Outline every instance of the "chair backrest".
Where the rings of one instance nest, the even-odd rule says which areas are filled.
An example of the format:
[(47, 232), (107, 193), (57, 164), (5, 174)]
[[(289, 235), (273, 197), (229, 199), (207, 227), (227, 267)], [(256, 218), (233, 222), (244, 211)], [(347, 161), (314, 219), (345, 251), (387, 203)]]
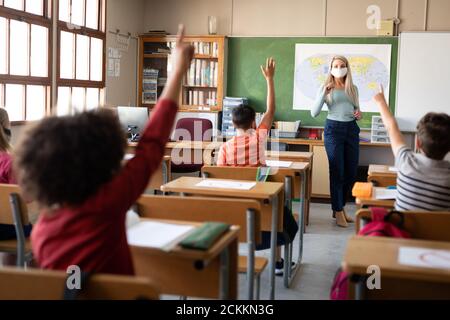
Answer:
[[(256, 179), (258, 168), (252, 167), (234, 167), (206, 166), (202, 166), (202, 174), (208, 178), (217, 179), (224, 179), (243, 180), (256, 181)], [(290, 177), (295, 178), (291, 171), (285, 170), (282, 168), (278, 168), (277, 172), (268, 176), (267, 182), (274, 182), (285, 183), (285, 178), (289, 176)], [(294, 188), (292, 188), (291, 193), (291, 198), (295, 198), (294, 193)]]
[(367, 181), (373, 183), (375, 187), (384, 187), (395, 186), (397, 183), (397, 179), (396, 177), (386, 176), (368, 176), (368, 177)]
[[(422, 240), (443, 241), (450, 241), (450, 212), (427, 212), (407, 211), (403, 212), (404, 218), (404, 229), (411, 234), (413, 238)], [(362, 220), (370, 221), (371, 213), (368, 209), (358, 210), (356, 217), (356, 232), (359, 232), (362, 225)]]
[(185, 221), (198, 222), (222, 222), (240, 226), (239, 242), (245, 242), (248, 240), (247, 235), (247, 210), (253, 209), (255, 217), (255, 223), (254, 234), (256, 243), (261, 243), (261, 221), (260, 214), (261, 210), (260, 203), (254, 200), (199, 197), (158, 196), (144, 195), (137, 200), (138, 207), (138, 211), (141, 217), (156, 219)]
[[(8, 184), (0, 184), (0, 224), (14, 224), (14, 220), (11, 207), (10, 199), (10, 195), (13, 194), (21, 195), (21, 191), (19, 187), (20, 186)], [(20, 211), (23, 225), (29, 224), (29, 219), (27, 206), (21, 197), (19, 197), (20, 206), (21, 210)]]
[(213, 133), (213, 125), (211, 121), (207, 119), (193, 118), (183, 118), (178, 120), (176, 125), (175, 132), (175, 139), (179, 141), (185, 140), (196, 141), (212, 141)]
[[(62, 271), (54, 271), (31, 269), (0, 268), (0, 300), (59, 300), (63, 299), (66, 286), (66, 281), (68, 274)], [(159, 292), (151, 282), (150, 279), (130, 276), (123, 276), (98, 274), (90, 277), (86, 285), (86, 289), (81, 288), (82, 292), (79, 299), (98, 300), (122, 300), (145, 299), (159, 299)]]

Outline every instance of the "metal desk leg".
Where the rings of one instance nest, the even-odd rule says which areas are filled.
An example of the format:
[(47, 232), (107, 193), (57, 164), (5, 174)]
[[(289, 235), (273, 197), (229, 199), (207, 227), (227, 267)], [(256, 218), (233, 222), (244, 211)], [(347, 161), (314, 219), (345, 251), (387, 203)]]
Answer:
[[(292, 243), (287, 243), (289, 239), (285, 236), (286, 242), (285, 240), (284, 253), (284, 273), (283, 277), (284, 283), (285, 288), (289, 288), (290, 284), (290, 281), (289, 276), (291, 272), (291, 262), (292, 257), (289, 257), (290, 248), (292, 245)], [(292, 208), (292, 177), (286, 175), (285, 180), (285, 197), (286, 201), (285, 201), (287, 208)]]
[(353, 282), (355, 286), (355, 300), (364, 300), (365, 292), (365, 277), (354, 275), (350, 277), (351, 282)]
[(220, 256), (220, 286), (219, 299), (221, 300), (225, 300), (229, 299), (229, 283), (230, 269), (230, 265), (229, 248), (228, 247), (223, 250), (223, 251)]
[(255, 213), (253, 209), (247, 209), (247, 237), (248, 253), (247, 268), (248, 296), (248, 300), (253, 300), (254, 291), (255, 259)]
[(269, 263), (270, 277), (270, 282), (269, 299), (274, 301), (275, 297), (275, 274), (276, 254), (277, 242), (278, 220), (278, 194), (272, 200), (272, 215), (271, 238), (270, 259)]
[(302, 183), (301, 194), (299, 205), (299, 227), (298, 242), (299, 250), (295, 268), (289, 268), (291, 272), (289, 275), (289, 281), (287, 287), (290, 287), (301, 265), (303, 252), (303, 237), (305, 229), (304, 226), (304, 210), (306, 190), (305, 191), (306, 183), (306, 176), (304, 171), (301, 174)]

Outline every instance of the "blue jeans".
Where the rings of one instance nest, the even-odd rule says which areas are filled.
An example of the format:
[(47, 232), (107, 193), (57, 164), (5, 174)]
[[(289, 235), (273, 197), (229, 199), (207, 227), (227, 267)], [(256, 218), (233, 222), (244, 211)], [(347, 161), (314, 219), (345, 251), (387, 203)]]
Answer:
[(356, 121), (346, 122), (327, 120), (324, 133), (325, 146), (329, 162), (330, 188), (332, 207), (333, 211), (342, 211), (345, 206), (348, 194), (351, 190), (356, 179), (359, 159), (359, 137), (360, 129)]

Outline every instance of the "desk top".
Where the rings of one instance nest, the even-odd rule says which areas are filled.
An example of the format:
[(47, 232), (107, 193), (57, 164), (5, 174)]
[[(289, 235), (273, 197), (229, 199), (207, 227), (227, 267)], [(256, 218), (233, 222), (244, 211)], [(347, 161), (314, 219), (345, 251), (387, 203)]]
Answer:
[(399, 278), (420, 280), (436, 282), (443, 282), (450, 283), (450, 269), (442, 269), (424, 268), (412, 266), (402, 265), (398, 263), (399, 247), (410, 247), (427, 248), (441, 250), (450, 250), (450, 242), (429, 241), (406, 239), (397, 239), (378, 237), (366, 237), (354, 236), (349, 240), (344, 258), (343, 265), (344, 269), (352, 274), (367, 275), (367, 267), (371, 265), (376, 265), (380, 267), (382, 276)]
[[(132, 246), (133, 251), (142, 253), (167, 255), (174, 256), (185, 259), (197, 260), (206, 261), (214, 259), (217, 256), (233, 241), (238, 238), (239, 234), (239, 226), (233, 226), (215, 242), (212, 247), (205, 251), (199, 250), (186, 249), (181, 247), (182, 246), (177, 246), (168, 252), (155, 248)], [(141, 221), (149, 221), (160, 222), (164, 223), (185, 225), (198, 226), (203, 225), (200, 223), (182, 221), (166, 220), (155, 219), (141, 218)]]
[(370, 165), (368, 170), (368, 174), (371, 175), (378, 175), (393, 176), (393, 177), (397, 176), (397, 172), (389, 170), (390, 166), (382, 165)]
[[(203, 180), (203, 178), (187, 177), (181, 177), (162, 186), (161, 190), (165, 192), (173, 192), (193, 194), (204, 195), (222, 196), (229, 197), (251, 199), (270, 199), (278, 195), (280, 191), (284, 189), (284, 183), (268, 182), (255, 182), (256, 186), (250, 190), (242, 190), (200, 187), (195, 186)], [(207, 179), (210, 180), (224, 180), (222, 179)], [(241, 181), (247, 183), (250, 181)]]
[(391, 199), (387, 200), (376, 199), (375, 197), (377, 189), (384, 189), (386, 188), (375, 188), (377, 187), (373, 188), (372, 197), (368, 198), (356, 198), (356, 204), (363, 206), (374, 206), (390, 208), (394, 208), (395, 206), (395, 200)]
[[(211, 141), (213, 142), (207, 141), (172, 141), (167, 143), (165, 147), (171, 149), (176, 149), (174, 148), (183, 149), (218, 149), (222, 146), (223, 142)], [(137, 146), (138, 142), (131, 142), (127, 145), (132, 148), (138, 147)]]
[(298, 161), (301, 160), (308, 160), (310, 161), (313, 157), (313, 153), (311, 152), (301, 152), (281, 151), (266, 151), (266, 157), (269, 158), (277, 158), (281, 160), (286, 159), (290, 159)]
[[(283, 143), (291, 145), (324, 145), (324, 141), (322, 140), (307, 139), (295, 138), (274, 138), (269, 140), (272, 142), (276, 142)], [(387, 143), (378, 143), (364, 142), (360, 142), (360, 146), (375, 147), (391, 147), (391, 145)]]

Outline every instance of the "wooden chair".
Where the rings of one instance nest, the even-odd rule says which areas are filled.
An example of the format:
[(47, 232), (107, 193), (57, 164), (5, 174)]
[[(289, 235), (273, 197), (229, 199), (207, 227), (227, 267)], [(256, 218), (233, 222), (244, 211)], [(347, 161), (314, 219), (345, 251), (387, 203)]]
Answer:
[[(248, 245), (248, 257), (239, 257), (238, 266), (239, 273), (247, 273), (248, 285), (248, 298), (253, 300), (254, 284), (254, 276), (256, 276), (256, 299), (259, 299), (260, 293), (260, 277), (268, 263), (267, 258), (255, 257), (255, 246), (261, 242), (261, 228), (260, 205), (257, 201), (251, 200), (228, 199), (220, 198), (188, 197), (166, 196), (155, 196), (145, 195), (140, 197), (137, 203), (138, 207), (138, 211), (141, 217), (156, 219), (201, 222), (209, 221), (214, 222), (222, 222), (240, 226), (239, 241)], [(254, 272), (250, 272), (253, 268)]]
[[(66, 285), (67, 273), (62, 271), (53, 271), (32, 269), (0, 268), (0, 300), (59, 300), (63, 299)], [(81, 289), (80, 299), (93, 300), (108, 300), (159, 299), (159, 291), (154, 287), (149, 279), (129, 276), (123, 276), (96, 274), (89, 278), (86, 286), (86, 290)]]
[[(382, 290), (364, 290), (364, 299), (373, 299), (377, 300), (384, 299), (422, 299), (430, 297), (433, 299), (438, 298), (441, 293), (447, 292), (446, 298), (448, 297), (449, 289), (445, 284), (433, 283), (408, 279), (402, 279), (382, 277)], [(429, 212), (407, 211), (403, 212), (404, 220), (404, 229), (411, 234), (412, 238), (416, 240), (438, 241), (443, 242), (450, 242), (450, 212)], [(355, 227), (358, 233), (361, 227), (371, 219), (371, 212), (367, 208), (357, 211)], [(349, 286), (351, 298), (355, 296), (354, 286)]]
[[(421, 240), (444, 241), (450, 241), (450, 212), (429, 212), (407, 211), (403, 212), (404, 220), (404, 229), (411, 234), (412, 238)], [(362, 209), (357, 212), (355, 225), (357, 234), (361, 227), (371, 219), (371, 211), (367, 209)]]
[[(256, 179), (258, 168), (252, 167), (231, 167), (205, 166), (202, 169), (202, 175), (204, 178), (223, 179), (244, 180), (255, 181)], [(267, 181), (284, 183), (285, 187), (285, 206), (292, 208), (292, 199), (294, 199), (296, 195), (300, 194), (300, 177), (290, 170), (289, 169), (279, 168), (277, 173), (269, 175)], [(299, 249), (298, 258), (296, 262), (297, 267), (295, 269), (289, 268), (290, 270), (285, 268), (284, 277), (284, 284), (287, 289), (291, 284), (301, 263), (303, 251), (303, 244), (304, 222), (305, 224), (304, 214), (301, 214), (299, 219)], [(292, 259), (292, 244), (285, 245), (284, 255), (285, 265), (290, 266)]]
[(397, 178), (394, 176), (371, 175), (370, 175), (369, 175), (367, 180), (368, 182), (372, 182), (375, 187), (386, 187), (393, 186), (397, 185)]
[(23, 226), (30, 224), (27, 206), (20, 196), (21, 192), (19, 186), (16, 185), (0, 184), (0, 224), (14, 225), (17, 237), (15, 240), (4, 240), (0, 241), (0, 252), (16, 253), (17, 257), (17, 266), (24, 267), (26, 263), (31, 260), (31, 247), (29, 239), (26, 239), (24, 233)]

